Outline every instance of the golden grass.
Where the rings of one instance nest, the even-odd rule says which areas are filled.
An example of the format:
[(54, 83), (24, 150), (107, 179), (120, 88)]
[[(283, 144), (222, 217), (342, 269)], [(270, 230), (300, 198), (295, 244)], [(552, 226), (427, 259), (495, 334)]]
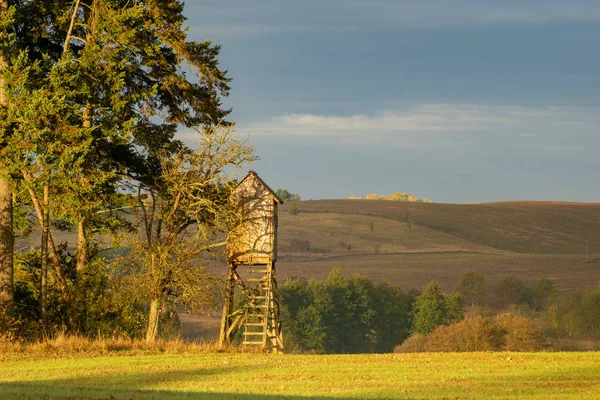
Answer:
[(247, 352), (261, 352), (257, 347), (245, 348), (235, 347), (219, 348), (214, 341), (158, 340), (152, 343), (141, 339), (133, 339), (126, 337), (90, 338), (81, 336), (61, 334), (55, 337), (34, 342), (20, 341), (5, 337), (0, 337), (0, 359), (28, 358), (33, 357), (41, 358), (48, 357), (87, 357), (92, 356), (115, 355), (174, 354), (232, 353)]

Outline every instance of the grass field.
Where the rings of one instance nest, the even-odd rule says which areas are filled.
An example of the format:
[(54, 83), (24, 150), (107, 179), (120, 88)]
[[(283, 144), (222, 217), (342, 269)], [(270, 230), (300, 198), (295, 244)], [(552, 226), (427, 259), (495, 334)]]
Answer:
[(171, 354), (126, 356), (114, 355), (91, 357), (80, 354), (72, 354), (67, 358), (38, 358), (20, 355), (4, 356), (0, 364), (0, 398), (39, 399), (61, 398), (78, 399), (173, 399), (330, 398), (369, 398), (449, 399), (478, 398), (511, 399), (517, 398), (538, 399), (589, 399), (600, 398), (600, 352), (582, 353), (437, 353), (370, 355), (273, 355), (245, 353)]

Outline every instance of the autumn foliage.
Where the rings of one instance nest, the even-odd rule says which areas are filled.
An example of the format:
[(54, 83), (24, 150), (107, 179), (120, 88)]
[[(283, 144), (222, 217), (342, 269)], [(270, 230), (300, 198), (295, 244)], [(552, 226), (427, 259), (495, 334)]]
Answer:
[(487, 319), (481, 316), (470, 317), (451, 325), (442, 325), (438, 327), (430, 334), (426, 336), (417, 333), (412, 335), (393, 351), (401, 353), (416, 352), (461, 352), (484, 351), (541, 351), (548, 346), (542, 332), (531, 319), (510, 314), (501, 314), (492, 319)]

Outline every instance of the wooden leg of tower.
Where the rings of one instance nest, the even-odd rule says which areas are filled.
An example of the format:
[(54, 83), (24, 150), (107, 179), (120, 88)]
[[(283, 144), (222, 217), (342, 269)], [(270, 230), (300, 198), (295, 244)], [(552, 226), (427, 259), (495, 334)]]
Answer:
[(219, 347), (223, 347), (231, 345), (231, 329), (234, 300), (235, 278), (235, 265), (229, 265), (228, 272), (228, 276), (226, 284), (226, 289), (223, 310), (220, 333), (219, 340)]
[(271, 335), (273, 352), (276, 353), (284, 351), (282, 330), (281, 327), (280, 310), (280, 306), (276, 273), (275, 263), (273, 261), (271, 268), (271, 281), (272, 317), (271, 329), (272, 329)]

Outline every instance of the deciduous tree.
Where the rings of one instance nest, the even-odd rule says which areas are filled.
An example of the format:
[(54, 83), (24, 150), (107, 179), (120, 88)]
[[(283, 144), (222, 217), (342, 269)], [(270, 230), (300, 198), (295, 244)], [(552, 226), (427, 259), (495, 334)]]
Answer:
[(432, 281), (423, 288), (422, 294), (417, 297), (414, 304), (413, 313), (413, 320), (412, 331), (425, 335), (434, 331), (440, 325), (446, 325), (460, 321), (463, 317), (462, 304), (459, 295), (455, 293), (448, 296), (444, 295), (438, 282)]
[(497, 285), (495, 290), (498, 298), (504, 305), (518, 304), (525, 290), (525, 286), (519, 278), (511, 275), (506, 277), (501, 281)]
[(456, 286), (455, 290), (460, 293), (461, 297), (466, 303), (471, 305), (471, 309), (473, 310), (476, 304), (482, 304), (485, 300), (487, 296), (487, 284), (483, 276), (474, 272), (468, 272), (463, 274)]
[(130, 271), (131, 278), (138, 282), (139, 295), (150, 303), (149, 320), (146, 339), (151, 342), (158, 337), (160, 317), (164, 302), (173, 301), (191, 307), (205, 304), (214, 298), (215, 290), (211, 283), (218, 282), (210, 275), (206, 259), (201, 257), (203, 253), (210, 253), (224, 247), (232, 233), (243, 228), (244, 219), (232, 190), (237, 182), (233, 173), (255, 159), (251, 148), (234, 138), (232, 129), (218, 127), (210, 129), (199, 129), (199, 146), (195, 149), (183, 149), (174, 155), (166, 152), (160, 157), (160, 173), (149, 183), (139, 183), (137, 189), (137, 216), (139, 224), (133, 250), (133, 264), (137, 270)]

